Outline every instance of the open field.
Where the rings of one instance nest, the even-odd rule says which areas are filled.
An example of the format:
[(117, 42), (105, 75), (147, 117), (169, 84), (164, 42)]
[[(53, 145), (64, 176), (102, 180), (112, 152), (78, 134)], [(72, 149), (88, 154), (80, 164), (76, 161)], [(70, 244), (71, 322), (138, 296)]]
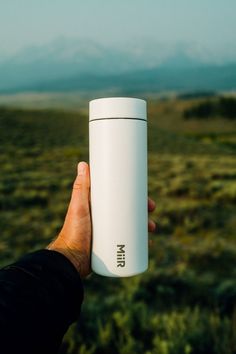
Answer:
[[(149, 100), (149, 119), (148, 123), (149, 141), (149, 194), (158, 204), (153, 217), (158, 225), (156, 234), (149, 236), (154, 240), (150, 252), (150, 267), (147, 273), (128, 279), (113, 279), (92, 275), (85, 281), (86, 294), (80, 323), (72, 326), (65, 337), (61, 353), (76, 354), (213, 354), (236, 354), (236, 121), (230, 121), (221, 117), (207, 120), (183, 120), (182, 111), (200, 100), (182, 100), (173, 98), (162, 100)], [(87, 103), (83, 101), (81, 110), (72, 106), (73, 110), (46, 109), (0, 108), (0, 221), (1, 233), (0, 237), (1, 265), (7, 264), (26, 252), (45, 247), (61, 228), (68, 202), (78, 160), (88, 160), (88, 118), (85, 113)]]

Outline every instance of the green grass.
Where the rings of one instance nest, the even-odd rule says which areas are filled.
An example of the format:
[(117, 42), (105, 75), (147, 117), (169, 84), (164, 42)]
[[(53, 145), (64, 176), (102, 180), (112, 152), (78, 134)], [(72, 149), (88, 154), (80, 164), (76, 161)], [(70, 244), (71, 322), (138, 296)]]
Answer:
[[(160, 102), (149, 101), (149, 160), (149, 194), (158, 204), (153, 216), (158, 225), (156, 234), (149, 237), (154, 241), (150, 251), (150, 268), (145, 274), (128, 279), (113, 279), (92, 275), (85, 281), (86, 295), (80, 322), (72, 326), (65, 337), (61, 353), (75, 354), (79, 353), (164, 354), (192, 353), (219, 354), (236, 353), (236, 163), (235, 152), (236, 124), (223, 119), (203, 121), (185, 121), (182, 114), (185, 108), (195, 104), (195, 100), (172, 100)], [(26, 252), (45, 247), (61, 228), (67, 207), (78, 160), (88, 160), (88, 118), (83, 111), (39, 110), (1, 107), (0, 112), (0, 186), (1, 234), (0, 238), (1, 266), (11, 262)]]

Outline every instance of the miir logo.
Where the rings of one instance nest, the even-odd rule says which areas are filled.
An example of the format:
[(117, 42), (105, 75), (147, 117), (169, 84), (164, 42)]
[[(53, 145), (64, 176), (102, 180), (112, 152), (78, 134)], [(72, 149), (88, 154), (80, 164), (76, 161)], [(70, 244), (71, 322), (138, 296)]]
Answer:
[(117, 267), (124, 267), (125, 265), (125, 245), (117, 245)]

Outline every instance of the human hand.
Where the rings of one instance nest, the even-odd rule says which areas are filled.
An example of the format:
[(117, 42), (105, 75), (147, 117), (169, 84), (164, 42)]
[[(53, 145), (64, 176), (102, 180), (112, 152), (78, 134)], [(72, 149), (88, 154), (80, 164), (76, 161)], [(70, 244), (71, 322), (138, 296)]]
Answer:
[[(85, 162), (80, 162), (78, 165), (77, 176), (74, 183), (70, 202), (62, 229), (56, 239), (51, 242), (47, 248), (48, 249), (57, 251), (65, 255), (73, 264), (82, 278), (90, 274), (91, 270), (90, 262), (91, 252), (92, 229), (90, 207), (90, 178), (89, 165)], [(155, 202), (150, 198), (148, 198), (148, 211), (151, 212), (155, 210)], [(148, 229), (151, 233), (155, 230), (156, 226), (153, 220), (148, 220)]]
[(91, 235), (92, 231), (90, 211), (90, 176), (88, 163), (80, 162), (77, 167), (77, 176), (74, 183), (70, 202), (62, 229), (56, 239), (49, 244), (48, 249), (57, 251), (65, 255), (73, 264), (79, 273), (81, 277), (85, 277), (91, 272), (90, 265)]

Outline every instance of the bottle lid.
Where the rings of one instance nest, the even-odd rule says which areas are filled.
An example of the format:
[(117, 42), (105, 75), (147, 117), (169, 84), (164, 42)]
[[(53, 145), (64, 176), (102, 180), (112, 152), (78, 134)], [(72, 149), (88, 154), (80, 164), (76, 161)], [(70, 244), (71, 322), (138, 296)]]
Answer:
[(146, 105), (146, 101), (141, 99), (136, 98), (116, 97), (109, 98), (101, 98), (93, 100), (89, 102), (89, 121), (97, 120), (101, 119), (120, 118), (127, 118), (134, 119), (147, 120)]

